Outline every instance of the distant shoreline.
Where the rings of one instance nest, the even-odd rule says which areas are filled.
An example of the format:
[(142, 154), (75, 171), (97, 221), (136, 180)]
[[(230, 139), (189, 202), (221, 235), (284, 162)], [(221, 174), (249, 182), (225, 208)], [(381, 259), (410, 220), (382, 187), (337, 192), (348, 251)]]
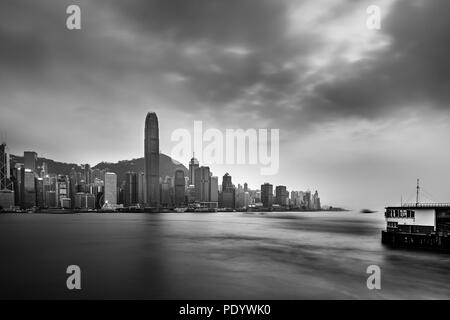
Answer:
[[(65, 214), (93, 213), (100, 213), (98, 214), (107, 213), (178, 213), (173, 209), (163, 209), (157, 210), (153, 208), (137, 209), (136, 208), (130, 209), (125, 208), (118, 210), (90, 210), (68, 209), (45, 209), (33, 211), (19, 211), (5, 210), (0, 212), (0, 214)], [(226, 210), (222, 211), (210, 212), (208, 213), (228, 213), (237, 212), (246, 213), (269, 212), (275, 212), (279, 213), (284, 212), (348, 212), (353, 210), (342, 208), (333, 208), (314, 210), (291, 209), (279, 210), (265, 210), (261, 209), (253, 210)]]

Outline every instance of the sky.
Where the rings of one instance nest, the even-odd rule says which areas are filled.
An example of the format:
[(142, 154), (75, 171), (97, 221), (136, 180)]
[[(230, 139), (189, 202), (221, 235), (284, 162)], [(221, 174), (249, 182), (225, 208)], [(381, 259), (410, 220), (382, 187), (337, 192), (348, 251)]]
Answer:
[[(288, 190), (318, 190), (323, 204), (356, 208), (377, 208), (414, 199), (416, 179), (420, 178), (424, 191), (423, 200), (450, 202), (450, 150), (449, 146), (450, 56), (450, 2), (443, 0), (340, 1), (256, 0), (145, 0), (47, 1), (2, 0), (0, 4), (0, 131), (12, 154), (22, 154), (24, 150), (35, 150), (39, 155), (58, 161), (94, 164), (142, 157), (144, 121), (148, 111), (155, 111), (159, 119), (161, 152), (169, 155), (176, 144), (170, 137), (179, 127), (193, 132), (194, 121), (202, 121), (204, 128), (214, 128), (219, 130), (260, 128), (279, 129), (280, 137), (279, 154), (280, 166), (276, 175), (262, 176), (258, 165), (209, 165), (216, 176), (231, 173), (235, 184), (246, 182), (255, 189), (265, 182), (287, 186)], [(75, 3), (81, 7), (81, 30), (68, 30), (66, 7)], [(381, 29), (371, 31), (366, 25), (368, 5), (378, 5), (381, 11)], [(187, 165), (186, 159), (177, 159)]]

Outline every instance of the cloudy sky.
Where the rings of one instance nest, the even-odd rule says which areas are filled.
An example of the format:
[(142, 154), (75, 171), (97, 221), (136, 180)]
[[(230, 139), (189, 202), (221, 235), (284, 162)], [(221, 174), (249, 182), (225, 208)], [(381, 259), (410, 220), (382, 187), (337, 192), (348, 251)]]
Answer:
[[(365, 1), (229, 0), (91, 1), (1, 0), (0, 8), (0, 131), (6, 134), (11, 153), (20, 154), (25, 150), (35, 150), (39, 155), (61, 161), (96, 164), (101, 161), (115, 161), (143, 156), (143, 127), (147, 111), (155, 111), (160, 119), (160, 150), (169, 155), (175, 144), (169, 139), (174, 129), (183, 128), (193, 131), (193, 120), (201, 120), (205, 128), (229, 129), (268, 128), (280, 129), (280, 170), (275, 176), (261, 176), (258, 165), (211, 165), (212, 172), (220, 176), (229, 171), (235, 184), (246, 182), (254, 188), (266, 181), (287, 186), (289, 190), (318, 189), (323, 203), (357, 208), (382, 206), (413, 198), (416, 178), (421, 178), (430, 200), (450, 201), (449, 103), (450, 99), (450, 2), (445, 0)], [(66, 7), (77, 3), (81, 8), (81, 30), (69, 31), (66, 27)], [(373, 3), (381, 8), (381, 30), (370, 30), (366, 27), (367, 7)]]

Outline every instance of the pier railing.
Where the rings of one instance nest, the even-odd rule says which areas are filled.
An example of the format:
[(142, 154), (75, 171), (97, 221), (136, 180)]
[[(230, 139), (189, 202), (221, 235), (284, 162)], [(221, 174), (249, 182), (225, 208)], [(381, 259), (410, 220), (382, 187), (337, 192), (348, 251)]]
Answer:
[(444, 207), (450, 207), (450, 203), (417, 203), (405, 203), (400, 206), (402, 207), (410, 207), (425, 208)]

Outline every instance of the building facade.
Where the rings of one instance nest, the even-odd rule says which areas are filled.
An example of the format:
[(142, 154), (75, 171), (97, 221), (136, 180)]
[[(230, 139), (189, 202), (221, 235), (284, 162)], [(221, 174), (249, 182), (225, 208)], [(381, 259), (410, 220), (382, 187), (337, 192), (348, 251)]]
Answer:
[(147, 114), (145, 122), (144, 149), (145, 166), (146, 188), (146, 194), (147, 192), (146, 200), (148, 205), (154, 207), (158, 207), (160, 203), (160, 189), (159, 182), (160, 178), (159, 169), (159, 132), (158, 119), (154, 111)]

